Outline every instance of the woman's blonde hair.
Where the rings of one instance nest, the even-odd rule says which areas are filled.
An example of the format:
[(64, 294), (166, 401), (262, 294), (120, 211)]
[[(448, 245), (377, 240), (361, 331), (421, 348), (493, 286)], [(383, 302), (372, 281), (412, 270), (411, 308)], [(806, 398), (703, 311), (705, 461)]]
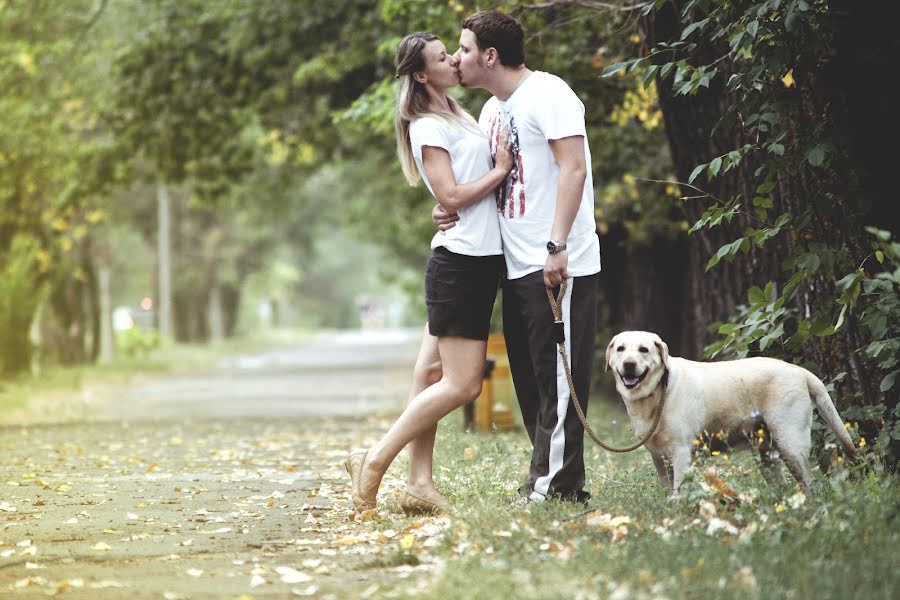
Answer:
[(395, 114), (395, 130), (398, 154), (404, 175), (411, 186), (417, 185), (421, 178), (413, 155), (409, 132), (411, 122), (426, 115), (442, 120), (451, 127), (463, 128), (481, 134), (480, 128), (472, 116), (462, 109), (454, 99), (447, 97), (451, 112), (437, 112), (429, 109), (429, 98), (424, 85), (417, 81), (413, 75), (425, 69), (425, 59), (424, 50), (428, 42), (440, 39), (436, 35), (426, 32), (416, 32), (406, 36), (399, 44), (396, 57), (397, 103)]

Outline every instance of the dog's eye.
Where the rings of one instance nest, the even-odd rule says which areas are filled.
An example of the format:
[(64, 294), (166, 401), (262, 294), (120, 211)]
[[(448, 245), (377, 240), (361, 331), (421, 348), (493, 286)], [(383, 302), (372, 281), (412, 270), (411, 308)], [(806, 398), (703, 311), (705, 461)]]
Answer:
[(647, 347), (642, 347), (644, 346), (638, 348), (641, 353), (648, 353), (649, 351)]
[(625, 350), (624, 346), (618, 346), (616, 349), (617, 352), (623, 352)]

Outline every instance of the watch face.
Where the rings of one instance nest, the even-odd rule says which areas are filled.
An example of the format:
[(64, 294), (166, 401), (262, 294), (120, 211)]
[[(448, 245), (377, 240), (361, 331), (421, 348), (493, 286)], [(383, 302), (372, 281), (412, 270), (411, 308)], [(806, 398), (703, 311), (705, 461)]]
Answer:
[(547, 250), (550, 254), (554, 253), (556, 249), (556, 245), (551, 241), (550, 240), (547, 244)]

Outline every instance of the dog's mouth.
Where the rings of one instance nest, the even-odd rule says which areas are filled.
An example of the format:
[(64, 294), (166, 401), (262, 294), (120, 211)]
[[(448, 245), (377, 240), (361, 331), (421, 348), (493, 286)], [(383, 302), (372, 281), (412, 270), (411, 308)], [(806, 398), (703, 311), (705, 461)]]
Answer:
[(628, 389), (632, 389), (640, 384), (644, 379), (649, 372), (649, 366), (641, 375), (627, 374), (618, 373), (621, 379), (624, 386)]

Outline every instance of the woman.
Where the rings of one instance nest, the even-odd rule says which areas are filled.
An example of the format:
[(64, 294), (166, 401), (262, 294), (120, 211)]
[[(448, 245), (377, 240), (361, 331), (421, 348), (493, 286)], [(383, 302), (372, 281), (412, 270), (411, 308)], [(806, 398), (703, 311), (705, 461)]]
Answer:
[(352, 452), (346, 466), (351, 478), (353, 508), (359, 511), (374, 508), (381, 479), (399, 452), (410, 443), (409, 479), (399, 505), (405, 513), (430, 512), (446, 508), (448, 502), (435, 488), (432, 477), (432, 458), (437, 422), (451, 411), (475, 399), (481, 391), (486, 346), (493, 303), (504, 266), (494, 190), (505, 179), (512, 166), (512, 156), (504, 137), (493, 164), (488, 142), (475, 120), (446, 95), (447, 89), (458, 84), (457, 59), (447, 53), (443, 43), (432, 33), (416, 33), (406, 36), (399, 45), (396, 58), (398, 85), (395, 124), (399, 158), (409, 184), (416, 185), (421, 177), (442, 208), (460, 213), (455, 228), (436, 234), (431, 243), (433, 252), (426, 267), (426, 297), (428, 320), (415, 369), (413, 387), (407, 407), (385, 436), (371, 448)]

